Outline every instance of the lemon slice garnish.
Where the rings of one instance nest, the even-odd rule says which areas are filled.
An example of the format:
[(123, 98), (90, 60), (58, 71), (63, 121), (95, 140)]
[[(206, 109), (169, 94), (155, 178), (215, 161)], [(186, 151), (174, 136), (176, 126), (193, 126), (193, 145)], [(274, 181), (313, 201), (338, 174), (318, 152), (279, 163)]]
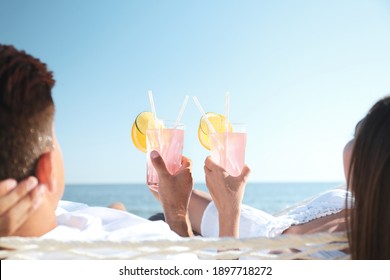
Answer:
[(145, 153), (146, 153), (146, 135), (141, 133), (137, 128), (136, 123), (134, 123), (132, 127), (131, 134), (132, 141), (135, 147), (139, 150)]
[(152, 129), (156, 128), (155, 121), (152, 113), (147, 111), (143, 112), (142, 112), (136, 117), (135, 121), (136, 127), (139, 131), (141, 133), (145, 135), (146, 135), (147, 128), (148, 129)]
[[(139, 114), (136, 118), (131, 131), (131, 136), (134, 146), (138, 149), (143, 152), (146, 152), (147, 147), (146, 140), (146, 131), (149, 129), (154, 129), (156, 128), (156, 123), (152, 113), (147, 111), (144, 111)], [(160, 129), (164, 127), (162, 122), (158, 120), (157, 119), (158, 124), (157, 125)]]
[[(226, 132), (227, 128), (230, 133), (232, 131), (232, 127), (230, 123), (231, 122), (228, 122), (228, 126), (226, 126), (226, 117), (223, 115), (210, 112), (205, 114), (207, 115), (206, 116), (209, 121), (214, 129), (216, 133), (221, 133)], [(202, 146), (209, 150), (211, 149), (211, 140), (208, 135), (212, 132), (209, 128), (207, 122), (204, 117), (202, 117), (199, 124), (198, 131), (198, 138)]]

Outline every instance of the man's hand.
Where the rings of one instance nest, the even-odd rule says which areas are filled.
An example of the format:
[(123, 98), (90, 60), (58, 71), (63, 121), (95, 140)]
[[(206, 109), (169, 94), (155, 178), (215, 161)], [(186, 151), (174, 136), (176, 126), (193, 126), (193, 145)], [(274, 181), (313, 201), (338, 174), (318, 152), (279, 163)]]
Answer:
[(0, 181), (0, 236), (7, 236), (11, 235), (27, 220), (29, 216), (41, 203), (45, 188), (41, 185), (38, 185), (38, 180), (34, 177), (29, 177), (18, 184), (15, 180), (11, 179)]
[(159, 179), (158, 196), (163, 208), (166, 222), (168, 223), (172, 230), (182, 236), (191, 236), (193, 235), (188, 216), (188, 207), (193, 185), (193, 180), (191, 171), (192, 167), (191, 161), (183, 155), (181, 168), (174, 174), (170, 174), (162, 158), (157, 151), (152, 151), (150, 155), (152, 163), (158, 173)]

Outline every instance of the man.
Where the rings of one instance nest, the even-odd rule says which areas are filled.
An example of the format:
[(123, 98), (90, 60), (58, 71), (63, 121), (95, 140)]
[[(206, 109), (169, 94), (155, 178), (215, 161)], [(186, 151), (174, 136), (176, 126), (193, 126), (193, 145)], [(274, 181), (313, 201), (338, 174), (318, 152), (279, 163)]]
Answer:
[[(175, 175), (169, 174), (162, 162), (160, 168), (160, 179), (159, 196), (169, 228), (164, 222), (151, 222), (126, 212), (100, 207), (90, 207), (80, 204), (58, 204), (64, 192), (64, 168), (60, 148), (56, 138), (54, 127), (54, 114), (55, 108), (51, 93), (55, 82), (52, 74), (42, 62), (28, 54), (13, 47), (0, 44), (0, 164), (0, 181), (10, 177), (29, 185), (17, 193), (14, 189), (16, 181), (8, 181), (9, 187), (4, 187), (5, 181), (1, 182), (0, 187), (7, 189), (8, 193), (0, 198), (0, 223), (5, 214), (9, 215), (11, 220), (18, 220), (13, 227), (6, 224), (5, 231), (7, 235), (26, 236), (44, 236), (52, 238), (121, 239), (178, 238), (178, 234), (182, 236), (191, 236), (192, 232), (188, 222), (187, 207), (193, 184), (191, 173), (191, 162), (184, 157), (182, 167)], [(40, 185), (32, 193), (28, 194), (36, 184), (31, 176), (37, 177)], [(171, 191), (180, 185), (183, 191), (179, 193)], [(152, 160), (161, 158), (157, 153), (152, 153)], [(26, 215), (21, 214), (20, 205), (24, 205)], [(5, 207), (5, 198), (13, 197)]]

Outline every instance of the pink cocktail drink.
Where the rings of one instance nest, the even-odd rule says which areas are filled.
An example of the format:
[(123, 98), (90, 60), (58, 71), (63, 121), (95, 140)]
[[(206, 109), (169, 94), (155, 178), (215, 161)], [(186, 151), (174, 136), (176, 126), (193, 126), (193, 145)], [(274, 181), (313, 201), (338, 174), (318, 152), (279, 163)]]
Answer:
[(184, 128), (182, 124), (174, 128), (168, 128), (168, 127), (157, 129), (148, 129), (146, 133), (147, 143), (147, 185), (151, 188), (156, 190), (158, 189), (159, 181), (158, 175), (150, 159), (150, 154), (154, 149), (161, 155), (169, 172), (172, 174), (176, 173), (181, 167), (182, 153), (184, 142)]
[(235, 176), (240, 175), (243, 168), (245, 164), (245, 152), (247, 135), (246, 132), (224, 132), (222, 133), (215, 133), (211, 135), (211, 142), (213, 142), (211, 146), (211, 156), (213, 161), (225, 169), (230, 175)]

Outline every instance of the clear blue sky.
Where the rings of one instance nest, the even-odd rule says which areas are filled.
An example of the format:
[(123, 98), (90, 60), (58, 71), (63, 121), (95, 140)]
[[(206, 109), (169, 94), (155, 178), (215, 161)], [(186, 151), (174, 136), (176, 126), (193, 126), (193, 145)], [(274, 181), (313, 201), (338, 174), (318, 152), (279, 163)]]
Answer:
[[(390, 2), (382, 0), (277, 1), (127, 1), (123, 0), (101, 1), (1, 0), (0, 5), (0, 42), (14, 45), (42, 59), (55, 74), (56, 130), (63, 151), (67, 183), (121, 183), (145, 181), (145, 155), (134, 148), (129, 135), (132, 123), (139, 112), (150, 109), (146, 91), (153, 90), (157, 113), (162, 118), (175, 118), (185, 95), (197, 95), (205, 110), (224, 113), (225, 92), (230, 91), (230, 119), (234, 122), (248, 123), (247, 163), (252, 168), (251, 181), (343, 181), (342, 152), (345, 142), (351, 138), (355, 124), (378, 98), (390, 93)], [(184, 154), (193, 159), (195, 181), (203, 183), (203, 162), (208, 153), (198, 142), (197, 130), (200, 114), (191, 99), (183, 116), (186, 129)]]

